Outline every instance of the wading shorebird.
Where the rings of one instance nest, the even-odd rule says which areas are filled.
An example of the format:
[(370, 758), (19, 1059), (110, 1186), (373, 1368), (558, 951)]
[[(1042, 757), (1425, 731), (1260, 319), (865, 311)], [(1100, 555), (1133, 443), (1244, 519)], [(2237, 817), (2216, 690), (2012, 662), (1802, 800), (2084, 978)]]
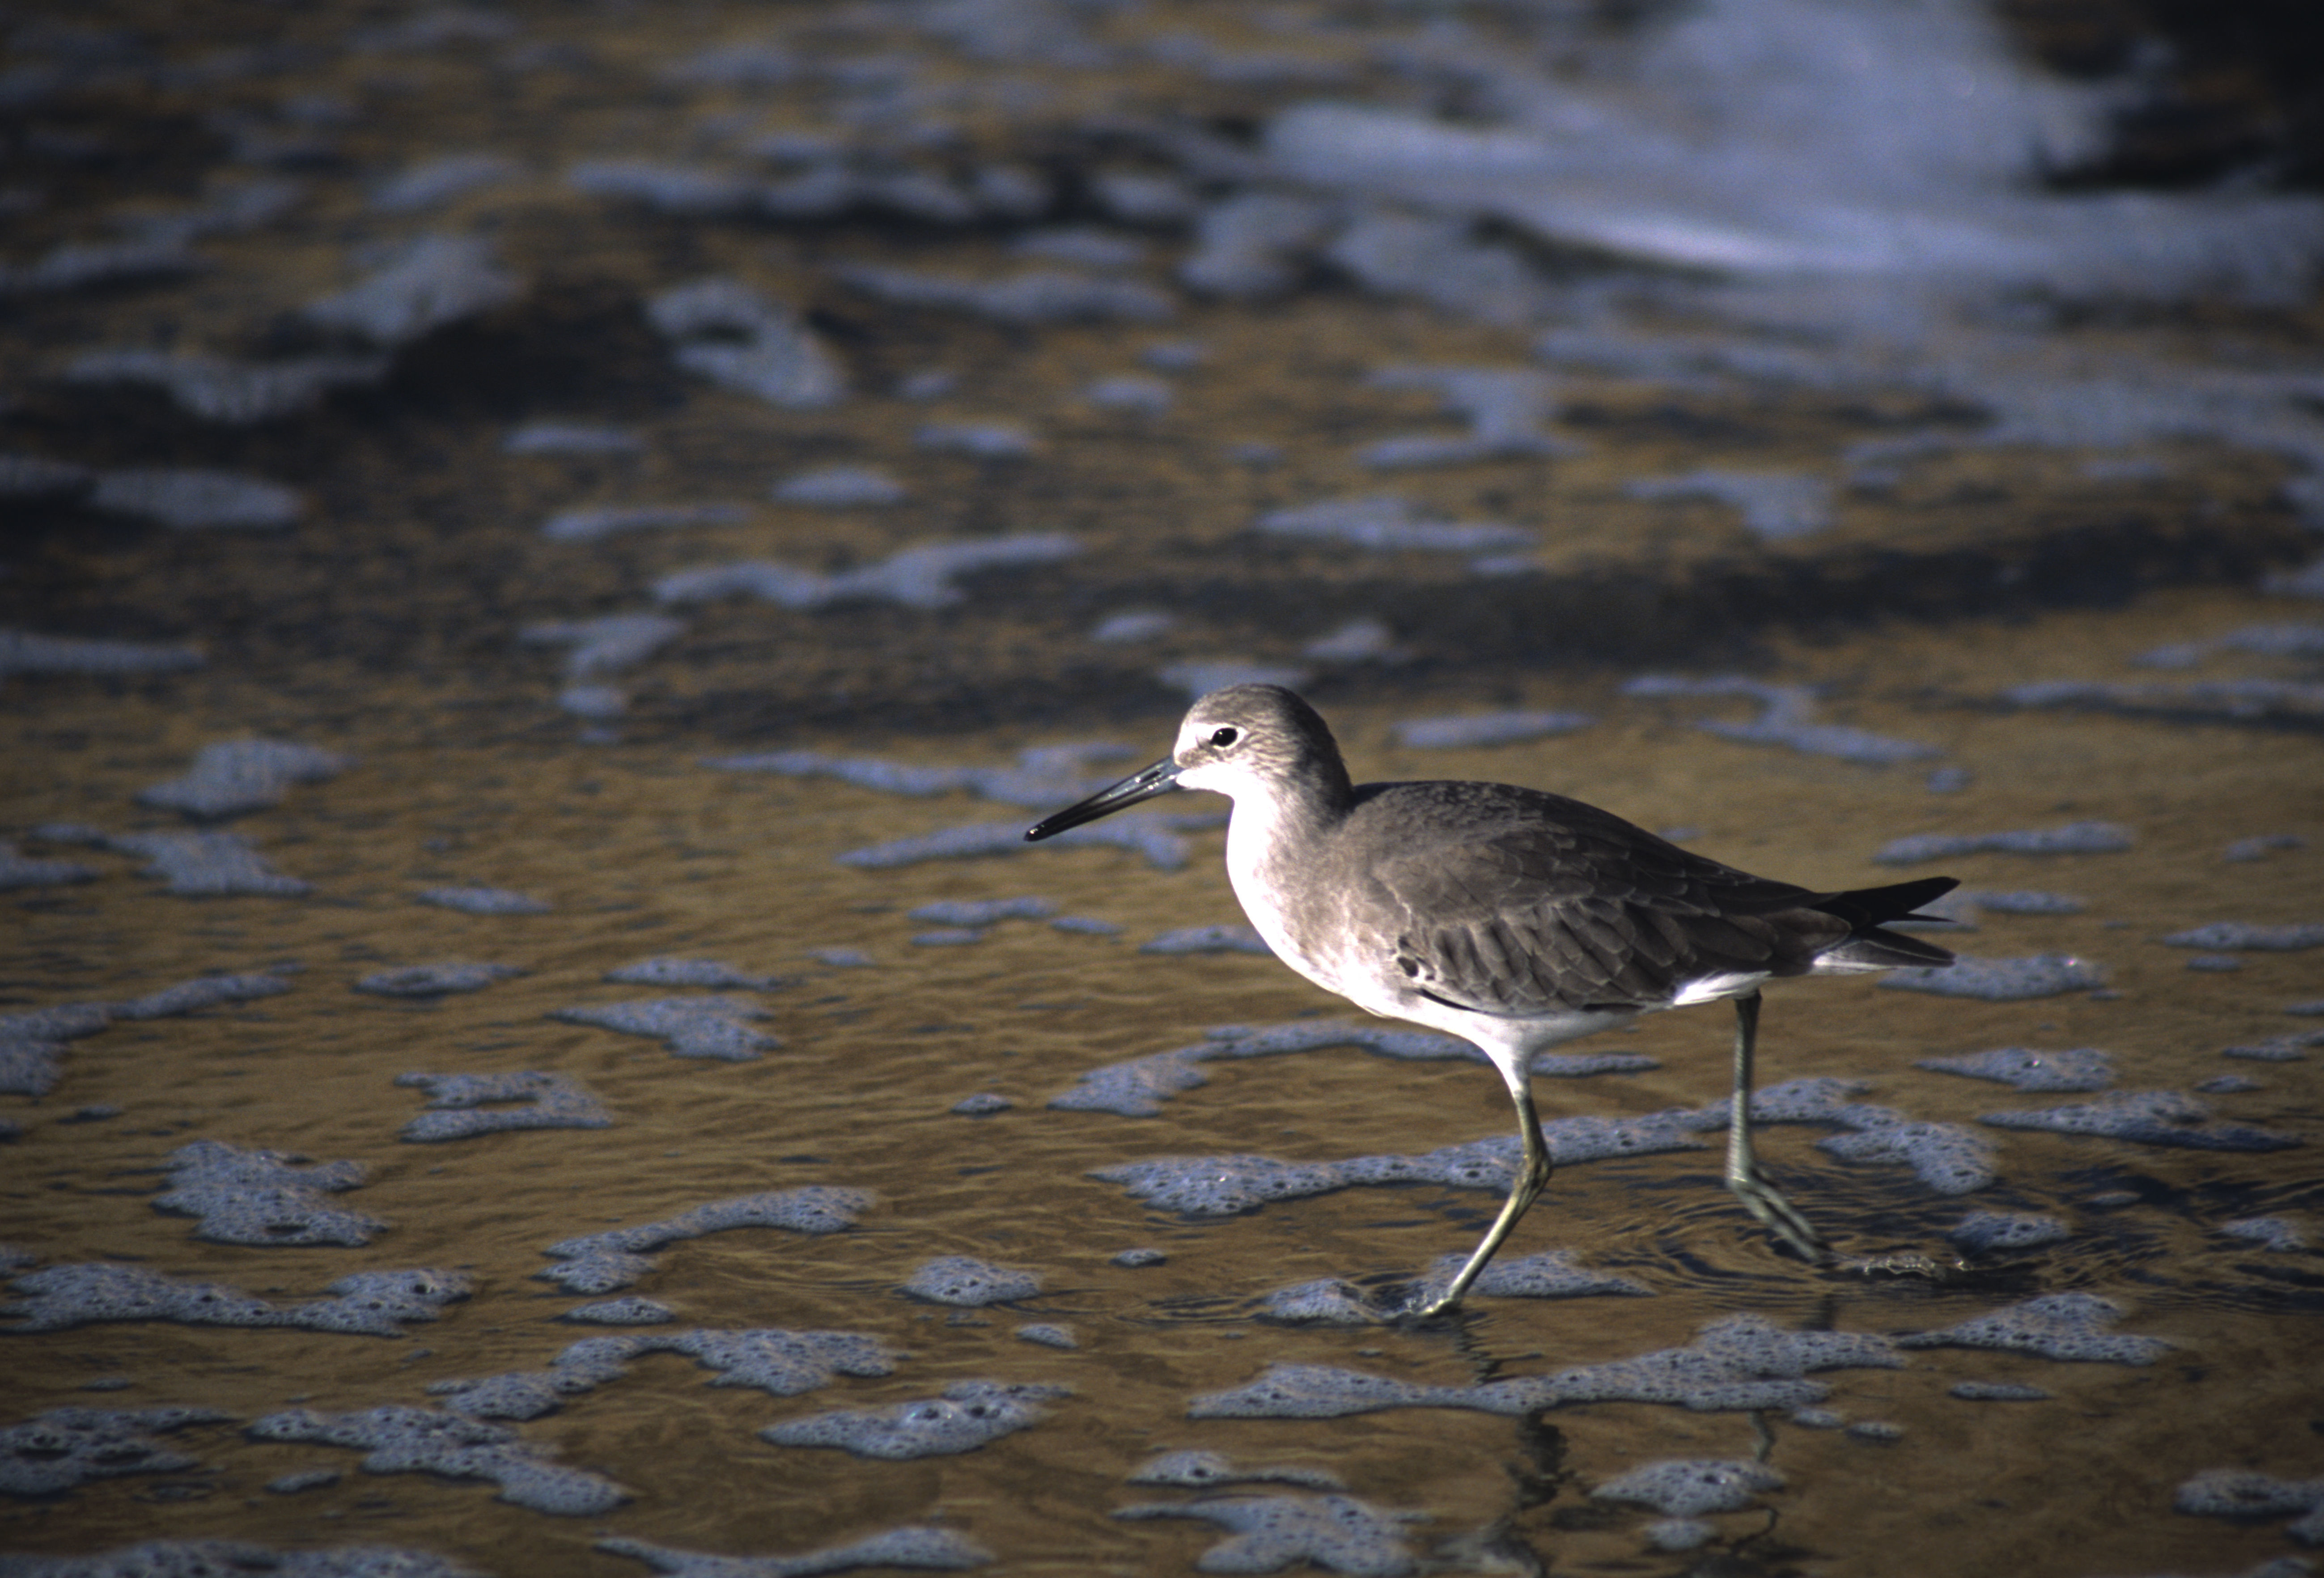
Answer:
[(1726, 1183), (1754, 1217), (1812, 1264), (1833, 1262), (1827, 1242), (1756, 1166), (1748, 1128), (1748, 1104), (1762, 983), (1775, 978), (1950, 964), (1950, 951), (1884, 927), (1958, 885), (1944, 876), (1858, 891), (1821, 892), (1745, 872), (1683, 849), (1598, 807), (1542, 790), (1480, 781), (1353, 783), (1325, 721), (1298, 696), (1279, 687), (1245, 683), (1208, 693), (1190, 707), (1170, 755), (1028, 829), (1033, 842), (1174, 789), (1208, 789), (1233, 798), (1225, 852), (1231, 883), (1249, 919), (1280, 960), (1312, 982), (1373, 1013), (1443, 1030), (1474, 1044), (1501, 1074), (1517, 1108), (1524, 1159), (1501, 1212), (1443, 1292), (1415, 1313), (1430, 1315), (1457, 1305), (1545, 1184), (1552, 1166), (1529, 1086), (1535, 1053), (1657, 1010), (1731, 999), (1737, 1015)]

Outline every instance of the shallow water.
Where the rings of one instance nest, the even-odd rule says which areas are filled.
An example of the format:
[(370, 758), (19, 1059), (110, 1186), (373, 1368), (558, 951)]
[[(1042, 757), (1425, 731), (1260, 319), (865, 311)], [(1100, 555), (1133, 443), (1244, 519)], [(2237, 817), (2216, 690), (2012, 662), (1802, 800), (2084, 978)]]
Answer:
[[(860, 872), (831, 857), (881, 837), (994, 817), (995, 807), (709, 770), (659, 746), (448, 748), (391, 725), (330, 732), (363, 764), (241, 824), (313, 899), (172, 899), (101, 854), (97, 883), (20, 898), (9, 979), (25, 1002), (117, 999), (223, 966), (301, 965), (288, 993), (191, 1017), (119, 1025), (71, 1046), (57, 1091), (19, 1109), (12, 1241), (48, 1263), (114, 1260), (276, 1297), (309, 1297), (353, 1267), (458, 1269), (477, 1292), (402, 1339), (110, 1324), (19, 1337), (19, 1408), (198, 1403), (243, 1422), (281, 1408), (425, 1405), (428, 1382), (536, 1369), (587, 1330), (552, 1323), (580, 1299), (530, 1279), (552, 1241), (761, 1190), (836, 1184), (876, 1193), (858, 1228), (825, 1238), (743, 1228), (669, 1245), (634, 1287), (692, 1326), (859, 1331), (908, 1354), (890, 1374), (776, 1402), (663, 1356), (521, 1428), (525, 1438), (629, 1490), (618, 1512), (570, 1522), (503, 1505), (475, 1483), (358, 1474), (344, 1451), (246, 1442), (226, 1422), (173, 1437), (202, 1467), (9, 1508), (11, 1546), (51, 1551), (161, 1536), (412, 1543), (501, 1571), (619, 1570), (586, 1546), (598, 1531), (723, 1553), (805, 1551), (889, 1524), (942, 1518), (1020, 1570), (1169, 1570), (1212, 1539), (1193, 1523), (1111, 1521), (1130, 1469), (1164, 1447), (1330, 1469), (1362, 1499), (1427, 1512), (1416, 1548), (1487, 1538), (1572, 1565), (1629, 1559), (1644, 1514), (1583, 1500), (1584, 1488), (1655, 1458), (1766, 1456), (1789, 1487), (1716, 1524), (1750, 1558), (1838, 1571), (2198, 1570), (2267, 1555), (2282, 1536), (2170, 1513), (2176, 1481), (2218, 1465), (2301, 1472), (2304, 1354), (2323, 1288), (2310, 1251), (2267, 1252), (2218, 1236), (2222, 1220), (2317, 1212), (2306, 1152), (2218, 1153), (1997, 1130), (1999, 1181), (1965, 1198), (1935, 1195), (1897, 1167), (1834, 1163), (1796, 1126), (1767, 1130), (1766, 1152), (1797, 1199), (1848, 1251), (1934, 1250), (1969, 1208), (2056, 1213), (2072, 1231), (2061, 1244), (1984, 1258), (1957, 1287), (1814, 1273), (1778, 1257), (1717, 1185), (1715, 1149), (1563, 1169), (1511, 1250), (1558, 1249), (1649, 1286), (1653, 1298), (1477, 1299), (1457, 1326), (1313, 1329), (1254, 1319), (1262, 1295), (1314, 1278), (1407, 1278), (1469, 1243), (1495, 1203), (1490, 1190), (1360, 1187), (1203, 1222), (1150, 1213), (1091, 1170), (1147, 1156), (1259, 1153), (1292, 1161), (1425, 1149), (1507, 1132), (1505, 1098), (1483, 1068), (1326, 1051), (1220, 1064), (1150, 1120), (1043, 1109), (1088, 1067), (1200, 1041), (1206, 1026), (1286, 1022), (1335, 1006), (1266, 958), (1140, 955), (1148, 935), (1235, 916), (1210, 832), (1178, 872), (1117, 850), (1056, 851)], [(1389, 746), (1387, 708), (1342, 707), (1339, 726), (1364, 770), (1499, 777), (1588, 795), (1740, 863), (1824, 885), (1877, 880), (1868, 854), (1895, 834), (2109, 818), (2135, 830), (2122, 854), (1967, 857), (1948, 867), (1978, 888), (2036, 883), (2089, 900), (2078, 916), (1985, 916), (1964, 952), (2079, 954), (2107, 966), (2111, 992), (1991, 1004), (1822, 982), (1770, 994), (1766, 1078), (1840, 1075), (1921, 1120), (2064, 1102), (1912, 1067), (1914, 1059), (2009, 1046), (2105, 1048), (2123, 1089), (2175, 1088), (2241, 1069), (2262, 1088), (2214, 1101), (2234, 1121), (2312, 1134), (2314, 1062), (2229, 1063), (2219, 1049), (2306, 1027), (2281, 1006), (2319, 992), (2312, 954), (2249, 954), (2238, 973), (2191, 973), (2159, 937), (2214, 918), (2289, 923), (2313, 913), (2312, 853), (2223, 865), (2226, 844), (2261, 830), (2319, 839), (2312, 742), (2279, 734), (1945, 706), (2010, 673), (2245, 618), (2245, 598), (2209, 593), (2008, 628), (1961, 627), (1799, 651), (1776, 673), (1851, 683), (1858, 724), (1936, 743), (1977, 781), (1940, 798), (1914, 770), (1857, 768), (1718, 741), (1600, 684), (1535, 682), (1526, 701), (1600, 711), (1597, 728), (1536, 744), (1429, 753)], [(1838, 1414), (1904, 1427), (1893, 1445), (1751, 1417), (1621, 1402), (1559, 1408), (1527, 1422), (1429, 1409), (1318, 1421), (1188, 1421), (1187, 1402), (1282, 1362), (1337, 1364), (1434, 1385), (1543, 1373), (1680, 1344), (1718, 1315), (1877, 1333), (1927, 1330), (2056, 1289), (2101, 1293), (2174, 1352), (2146, 1368), (1943, 1348), (1829, 1377)], [(56, 685), (20, 694), (9, 799), (23, 822), (121, 817), (130, 794), (247, 716), (229, 686), (162, 703)], [(143, 1203), (171, 1150), (197, 1136), (363, 1163), (367, 1182), (333, 1201), (392, 1224), (364, 1250), (207, 1245)], [(604, 984), (605, 971), (651, 955), (710, 956), (788, 980), (761, 998), (781, 1047), (746, 1063), (676, 1060), (654, 1042), (546, 1019), (558, 1008), (683, 992)], [(758, 1442), (757, 1429), (802, 1413), (923, 1398), (964, 1378), (1071, 1386), (1048, 1419), (970, 1454), (893, 1463)], [(613, 1127), (399, 1144), (420, 1102), (398, 1074), (527, 1070), (574, 1075), (613, 1111)], [(1659, 1058), (1652, 1072), (1539, 1084), (1547, 1113), (1641, 1114), (1720, 1094), (1727, 1024), (1718, 1011), (1672, 1014), (1594, 1045)], [(914, 947), (911, 907), (1029, 894), (1124, 927), (1117, 939), (1007, 920), (973, 946)], [(951, 1253), (1035, 1271), (1038, 1296), (973, 1313), (914, 1302), (897, 1289), (918, 1264)], [(527, 974), (431, 1003), (356, 995), (351, 982), (382, 966), (450, 957), (511, 964)], [(550, 905), (540, 916), (468, 917), (410, 899), (447, 880), (512, 887)], [(911, 749), (918, 760), (999, 760), (1028, 736), (978, 734)], [(1945, 1394), (1959, 1379), (2034, 1383), (2049, 1401), (1973, 1404)], [(325, 1463), (346, 1474), (330, 1488), (274, 1497), (264, 1481)], [(1064, 1353), (1011, 1335), (1033, 1320), (1068, 1325), (1080, 1346)], [(983, 1090), (1016, 1103), (984, 1119), (947, 1111)], [(1894, 1565), (1894, 1543), (1936, 1536), (1924, 1568)], [(835, 971), (807, 955), (844, 946), (877, 963)], [(1158, 1267), (1111, 1265), (1130, 1247), (1164, 1250)]]
[[(279, 23), (288, 48), (169, 77), (223, 44), (263, 42), (245, 17), (122, 14), (141, 54), (24, 32), (17, 53), (69, 65), (65, 87), (29, 92), (9, 179), (42, 185), (7, 255), (88, 238), (123, 203), (197, 201), (203, 175), (290, 171), (308, 192), (290, 217), (201, 240), (212, 267), (155, 281), (10, 297), (0, 450), (103, 471), (177, 465), (260, 475), (303, 490), (289, 529), (177, 531), (25, 484), (0, 624), (37, 635), (192, 645), (159, 671), (42, 672), (88, 665), (1, 643), (0, 833), (87, 880), (9, 889), (0, 1012), (115, 1005), (47, 1053), (1, 1040), (0, 1475), (69, 1457), (17, 1428), (60, 1408), (213, 1410), (78, 1483), (0, 1500), (0, 1549), (87, 1555), (150, 1540), (391, 1546), (512, 1577), (638, 1570), (599, 1540), (772, 1560), (912, 1527), (952, 1530), (996, 1572), (2238, 1573), (2299, 1548), (2296, 1484), (2276, 1511), (2240, 1522), (2173, 1509), (2198, 1474), (2234, 1469), (2308, 1483), (2317, 1472), (2321, 948), (2189, 931), (2324, 924), (2315, 602), (2262, 592), (2316, 547), (2312, 303), (2010, 317), (1990, 300), (1930, 330), (1960, 385), (1913, 381), (1830, 325), (1782, 331), (1705, 282), (1528, 249), (1516, 318), (1442, 312), (1296, 248), (1286, 294), (1181, 289), (1185, 221), (1126, 224), (1094, 197), (1097, 172), (1192, 171), (1213, 208), (1277, 189), (1155, 130), (1235, 132), (1339, 62), (1342, 90), (1409, 108), (1397, 48), (1447, 48), (1455, 30), (1333, 10), (1238, 16), (1188, 4), (1043, 14), (1080, 20), (996, 45), (1019, 7), (848, 14), (825, 30), (787, 11), (369, 15), (305, 10)], [(876, 864), (840, 857), (939, 831), (1027, 822), (1166, 747), (1183, 702), (1174, 667), (1204, 661), (1300, 667), (1362, 778), (1490, 777), (1582, 797), (1731, 863), (1821, 889), (1943, 872), (1989, 900), (1947, 945), (1987, 962), (2066, 958), (2082, 984), (2046, 997), (1942, 996), (1831, 980), (1769, 992), (1761, 1082), (1863, 1082), (1847, 1099), (1990, 1148), (1994, 1181), (1953, 1194), (1817, 1143), (1891, 1121), (1861, 1106), (1760, 1130), (1765, 1162), (1851, 1256), (1930, 1256), (1932, 1278), (1817, 1271), (1778, 1254), (1720, 1184), (1716, 1127), (1665, 1117), (1671, 1149), (1563, 1166), (1504, 1258), (1560, 1252), (1647, 1296), (1474, 1297), (1456, 1321), (1288, 1322), (1268, 1296), (1321, 1281), (1384, 1303), (1482, 1232), (1500, 1199), (1489, 1155), (1477, 1184), (1376, 1185), (1283, 1198), (1227, 1217), (1145, 1205), (1098, 1170), (1157, 1158), (1263, 1158), (1295, 1167), (1514, 1140), (1506, 1094), (1485, 1067), (1338, 1047), (1227, 1056), (1220, 1028), (1298, 1026), (1346, 1007), (1250, 952), (1146, 953), (1155, 937), (1240, 921), (1221, 866), (1222, 802), (1180, 796), (1147, 850), (1009, 844), (1005, 854)], [(134, 343), (276, 359), (344, 346), (297, 309), (377, 264), (380, 245), (430, 228), (488, 236), (520, 293), (382, 351), (394, 371), (253, 427), (60, 372), (72, 353)], [(809, 1375), (769, 1394), (663, 1352), (502, 1424), (586, 1499), (571, 1515), (500, 1499), (477, 1477), (391, 1470), (285, 1411), (450, 1410), (449, 1382), (540, 1372), (585, 1338), (838, 1331), (882, 1346), (890, 1372)], [(1047, 208), (960, 222), (876, 204), (812, 220), (650, 213), (591, 198), (561, 173), (584, 159), (695, 161), (733, 171), (767, 129), (814, 122), (872, 149), (866, 169), (1026, 161), (1057, 181)], [(1585, 318), (1630, 355), (1670, 338), (1822, 360), (1814, 377), (1560, 370), (1542, 447), (1384, 472), (1360, 457), (1414, 431), (1458, 438), (1410, 363), (1508, 371), (1543, 327)], [(1688, 1346), (1717, 1322), (1903, 1338), (2063, 1296), (2110, 1359), (1913, 1344), (1805, 1378), (1748, 1324), (1706, 1336), (1790, 1389), (1752, 1407), (1576, 1399), (1543, 1378)], [(1017, 232), (1103, 223), (1170, 322), (1001, 324), (874, 300), (834, 282), (835, 263), (1015, 268)], [(428, 1269), (467, 1297), (420, 1306), (394, 1335), (32, 1314), (42, 1276), (83, 1266), (221, 1285), (282, 1308), (354, 1272)], [(673, 361), (639, 306), (714, 273), (796, 308), (852, 382), (837, 405), (788, 410), (714, 384)], [(1545, 1119), (1690, 1112), (1724, 1097), (1730, 1020), (1721, 1009), (1656, 1016), (1568, 1050), (1655, 1063), (1536, 1082)], [(196, 1218), (154, 1208), (197, 1140), (362, 1169), (305, 1204), (225, 1203), (285, 1224), (318, 1209), (386, 1223), (366, 1243), (197, 1238)], [(836, 1410), (908, 1405), (968, 1382), (1068, 1390), (926, 1411), (1019, 1426), (971, 1450), (905, 1458), (774, 1444), (761, 1431)], [(202, 749), (254, 735), (349, 760), (218, 822), (139, 801)], [(549, 1075), (604, 1123), (414, 1142), (432, 1092), (400, 1076)], [(1398, 521), (1509, 525), (1537, 534), (1517, 562), (1283, 534), (1266, 512), (1394, 493)], [(306, 893), (189, 897), (108, 839), (226, 832)], [(1753, 1463), (1779, 1477), (1666, 1528), (1678, 1507), (1592, 1496), (1667, 1460)], [(1630, 488), (1710, 470), (1771, 474), (1831, 521), (1799, 535), (1757, 533), (1716, 498)], [(2017, 1090), (1916, 1065), (2001, 1049), (2098, 1050), (2106, 1089)], [(1893, 842), (2115, 824), (2128, 847), (1882, 863)], [(416, 219), (366, 195), (446, 152), (497, 151), (515, 171)], [(665, 69), (783, 23), (808, 88), (704, 84)], [(809, 1186), (869, 1192), (852, 1226), (721, 1226), (700, 1208)], [(701, 604), (654, 595), (665, 577), (752, 558), (822, 590)], [(747, 502), (746, 516), (580, 538), (541, 528), (561, 511)], [(1069, 533), (1077, 549), (914, 581), (916, 545)], [(1031, 1274), (1038, 1291), (980, 1307), (905, 1290), (945, 1256)], [(1273, 1365), (1327, 1366), (1325, 1417), (1222, 1417)], [(893, 504), (813, 507), (770, 491), (784, 477), (864, 465), (899, 480)], [(2149, 1093), (2142, 1140), (1980, 1122)], [(1530, 710), (1559, 731), (1489, 746), (1411, 746), (1400, 725)], [(1150, 1116), (1050, 1106), (1085, 1074), (1189, 1049), (1149, 1066)], [(1019, 420), (1036, 429), (1029, 457), (982, 460), (925, 448), (927, 423)], [(723, 997), (674, 1047), (569, 1011)], [(286, 989), (182, 1013), (131, 1000), (221, 973), (274, 973)], [(2250, 375), (2210, 416), (2172, 429), (2141, 401), (2175, 377)], [(512, 429), (548, 420), (613, 427), (635, 441), (583, 456), (504, 448)], [(627, 1227), (646, 1261), (586, 1289), (564, 1241)], [(398, 996), (367, 978), (445, 963), (506, 966), (471, 990)], [(715, 960), (753, 980), (715, 985), (607, 981), (647, 959)], [(878, 760), (851, 782), (727, 760), (779, 751)], [(1381, 1384), (1487, 1389), (1463, 1405), (1346, 1411)], [(1131, 1477), (1165, 1452), (1214, 1452), (1252, 1479)], [(1969, 1252), (1950, 1236), (1978, 1211), (2049, 1242)], [(1170, 402), (1130, 411), (1089, 398), (1096, 380), (1161, 375)], [(576, 1324), (565, 1312), (605, 1298), (654, 1301), (664, 1324)], [(1956, 437), (1872, 480), (1855, 446)], [(912, 796), (897, 770), (984, 770), (973, 789)], [(662, 614), (569, 661), (574, 624)], [(467, 913), (421, 894), (490, 889), (536, 912)], [(1046, 900), (988, 925), (929, 905)], [(1956, 1383), (2039, 1389), (2033, 1400), (1965, 1400)], [(1095, 632), (1141, 611), (1171, 616), (1121, 641)]]

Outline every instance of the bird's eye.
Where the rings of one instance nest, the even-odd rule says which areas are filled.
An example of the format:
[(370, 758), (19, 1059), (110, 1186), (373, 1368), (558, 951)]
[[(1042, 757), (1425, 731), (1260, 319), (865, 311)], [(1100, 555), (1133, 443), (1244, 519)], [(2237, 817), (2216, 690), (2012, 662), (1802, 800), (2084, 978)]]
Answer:
[(1239, 731), (1231, 726), (1223, 726), (1214, 731), (1210, 737), (1210, 743), (1213, 746), (1223, 749), (1233, 745), (1239, 738)]

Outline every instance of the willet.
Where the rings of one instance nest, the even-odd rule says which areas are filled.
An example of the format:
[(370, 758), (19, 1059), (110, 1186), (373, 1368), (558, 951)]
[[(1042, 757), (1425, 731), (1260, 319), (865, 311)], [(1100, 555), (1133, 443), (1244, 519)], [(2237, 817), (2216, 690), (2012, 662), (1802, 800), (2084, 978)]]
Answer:
[(1958, 884), (1941, 876), (1867, 890), (1821, 892), (1750, 874), (1684, 850), (1600, 808), (1542, 790), (1461, 780), (1353, 785), (1328, 725), (1301, 697), (1279, 687), (1244, 683), (1197, 699), (1181, 724), (1173, 754), (1028, 829), (1034, 842), (1175, 789), (1207, 789), (1232, 797), (1225, 858), (1232, 887), (1250, 920), (1280, 959), (1309, 980), (1376, 1014), (1418, 1023), (1471, 1041), (1501, 1073), (1517, 1108), (1525, 1158), (1501, 1212), (1443, 1293), (1416, 1313), (1430, 1315), (1458, 1303), (1545, 1184), (1552, 1164), (1530, 1090), (1529, 1062), (1536, 1052), (1663, 1010), (1731, 999), (1737, 1016), (1726, 1181), (1753, 1216), (1811, 1263), (1832, 1261), (1826, 1241), (1757, 1167), (1748, 1112), (1762, 983), (1772, 978), (1950, 964), (1948, 950), (1885, 928)]

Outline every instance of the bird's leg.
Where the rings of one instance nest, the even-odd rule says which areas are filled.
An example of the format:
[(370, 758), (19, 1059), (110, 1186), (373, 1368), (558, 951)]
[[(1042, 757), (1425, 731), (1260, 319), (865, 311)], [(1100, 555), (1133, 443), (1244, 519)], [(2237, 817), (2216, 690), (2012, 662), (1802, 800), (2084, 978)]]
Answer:
[(1823, 1265), (1833, 1260), (1832, 1251), (1809, 1222), (1757, 1168), (1749, 1136), (1749, 1110), (1757, 1029), (1761, 995), (1757, 990), (1735, 1000), (1737, 1017), (1729, 1142), (1724, 1179), (1749, 1213), (1780, 1240), (1813, 1264)]
[(1421, 1316), (1433, 1316), (1457, 1305), (1509, 1234), (1519, 1219), (1545, 1186), (1552, 1172), (1552, 1161), (1530, 1091), (1529, 1051), (1502, 1069), (1517, 1109), (1524, 1153), (1520, 1169), (1502, 1209), (1477, 1247), (1443, 1294), (1415, 1313)]

